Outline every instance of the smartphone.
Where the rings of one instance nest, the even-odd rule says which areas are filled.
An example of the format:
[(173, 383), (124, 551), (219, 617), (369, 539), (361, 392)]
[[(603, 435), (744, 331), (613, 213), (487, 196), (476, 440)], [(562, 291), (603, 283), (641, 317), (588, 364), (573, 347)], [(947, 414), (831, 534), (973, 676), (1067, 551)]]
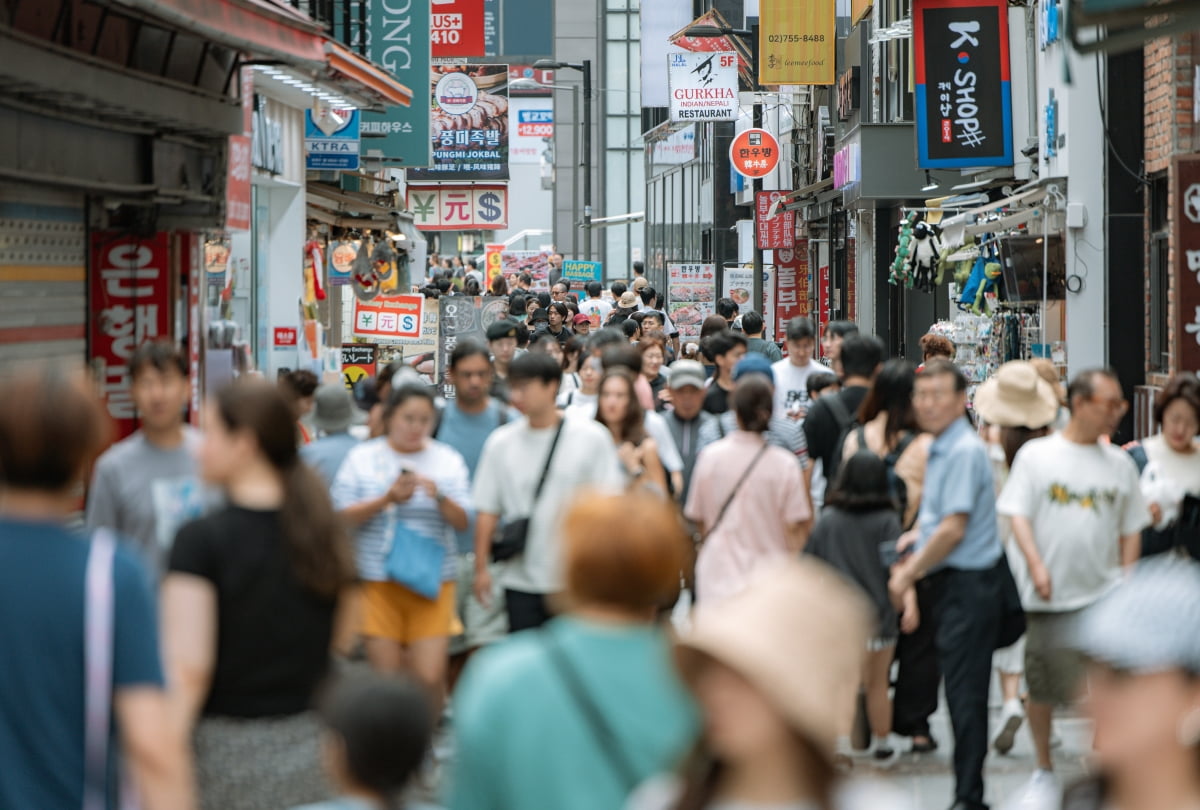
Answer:
[(902, 553), (898, 551), (898, 547), (899, 539), (882, 542), (879, 546), (881, 561), (885, 569), (889, 569), (906, 557), (910, 555), (914, 549), (911, 546)]

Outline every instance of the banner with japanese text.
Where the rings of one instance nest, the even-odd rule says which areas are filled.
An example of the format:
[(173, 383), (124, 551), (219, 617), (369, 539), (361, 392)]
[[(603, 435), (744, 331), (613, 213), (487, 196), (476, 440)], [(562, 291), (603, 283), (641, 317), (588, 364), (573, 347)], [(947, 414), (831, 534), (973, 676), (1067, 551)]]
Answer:
[(171, 336), (171, 293), (169, 237), (167, 233), (158, 233), (151, 237), (141, 238), (122, 232), (98, 231), (92, 233), (89, 266), (90, 309), (89, 316), (89, 359), (99, 380), (100, 392), (109, 415), (116, 424), (119, 439), (136, 431), (136, 413), (132, 397), (129, 362), (138, 346), (147, 341)]
[(913, 0), (913, 43), (917, 136), (918, 168), (957, 168), (1013, 165), (1012, 123), (1007, 0)]
[(508, 64), (461, 64), (457, 65), (437, 65), (432, 68), (431, 113), (429, 134), (434, 157), (427, 168), (410, 170), (407, 175), (410, 182), (439, 181), (507, 180), (509, 176), (509, 127)]
[(757, 248), (771, 250), (792, 248), (795, 242), (795, 234), (796, 228), (795, 211), (785, 210), (780, 205), (774, 216), (769, 216), (772, 206), (790, 192), (784, 191), (758, 191), (755, 198), (755, 236)]

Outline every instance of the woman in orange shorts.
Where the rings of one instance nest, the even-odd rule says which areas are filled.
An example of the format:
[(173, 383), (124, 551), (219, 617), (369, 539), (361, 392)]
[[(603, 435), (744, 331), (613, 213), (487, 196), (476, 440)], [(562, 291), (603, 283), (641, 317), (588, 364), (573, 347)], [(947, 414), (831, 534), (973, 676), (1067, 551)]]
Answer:
[[(430, 438), (436, 414), (432, 392), (423, 385), (398, 386), (392, 393), (383, 412), (385, 435), (352, 448), (335, 479), (332, 490), (335, 503), (355, 530), (356, 562), (363, 585), (363, 629), (369, 661), (378, 672), (393, 673), (408, 671), (439, 695), (444, 681), (449, 639), (457, 630), (458, 620), (455, 614), (456, 531), (467, 528), (470, 505), (468, 468), (459, 452)], [(442, 547), (444, 553), (439, 570), (416, 578), (387, 564), (394, 543)]]

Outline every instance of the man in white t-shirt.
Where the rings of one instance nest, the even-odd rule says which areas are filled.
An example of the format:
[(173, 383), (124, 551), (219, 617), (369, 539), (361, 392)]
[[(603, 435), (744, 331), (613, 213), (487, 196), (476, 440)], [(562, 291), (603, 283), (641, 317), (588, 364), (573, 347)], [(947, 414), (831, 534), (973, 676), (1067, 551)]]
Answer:
[(588, 316), (593, 330), (601, 327), (607, 320), (613, 309), (612, 304), (602, 299), (603, 287), (599, 282), (593, 281), (586, 284), (587, 299), (579, 304), (580, 313)]
[[(563, 589), (558, 517), (579, 491), (586, 488), (618, 491), (625, 478), (609, 431), (596, 421), (568, 416), (561, 430), (556, 400), (562, 373), (560, 365), (548, 354), (530, 353), (513, 360), (509, 376), (512, 403), (524, 414), (523, 418), (495, 429), (484, 445), (474, 481), (474, 502), (477, 510), (475, 544), (475, 595), (485, 606), (492, 600), (492, 582), (488, 562), (491, 558), (494, 534), (501, 523), (525, 518), (529, 520), (524, 551), (501, 564), (498, 579), (505, 591), (510, 633), (538, 627), (551, 617), (546, 597)], [(542, 490), (535, 500), (535, 492), (544, 469), (548, 470)]]
[(773, 364), (772, 369), (776, 385), (774, 407), (774, 415), (802, 421), (807, 413), (809, 401), (807, 381), (812, 374), (825, 371), (824, 367), (813, 361), (816, 342), (816, 330), (811, 319), (804, 317), (795, 317), (788, 322), (786, 332), (787, 357)]
[(1141, 493), (1136, 466), (1128, 454), (1108, 443), (1107, 436), (1127, 406), (1117, 376), (1107, 368), (1083, 371), (1071, 383), (1068, 394), (1072, 420), (1062, 432), (1028, 442), (1019, 452), (997, 505), (998, 512), (1011, 518), (1012, 530), (1029, 572), (1015, 571), (1027, 617), (1026, 674), (1029, 690), (1028, 717), (1037, 752), (1038, 768), (1027, 789), (1030, 808), (1058, 807), (1059, 789), (1053, 776), (1050, 749), (1052, 709), (1072, 702), (1081, 681), (1082, 661), (1068, 644), (1079, 614), (1119, 584), (1123, 568), (1136, 563), (1140, 552), (1140, 532), (1150, 521), (1149, 511)]

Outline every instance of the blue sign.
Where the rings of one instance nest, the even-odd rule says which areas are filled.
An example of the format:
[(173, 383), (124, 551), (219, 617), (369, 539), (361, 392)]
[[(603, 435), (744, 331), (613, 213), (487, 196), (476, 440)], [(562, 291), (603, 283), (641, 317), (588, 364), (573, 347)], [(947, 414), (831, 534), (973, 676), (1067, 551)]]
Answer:
[(602, 281), (602, 263), (593, 261), (564, 260), (562, 267), (562, 278), (567, 281), (574, 282)]
[(360, 160), (360, 114), (358, 110), (335, 110), (324, 108), (318, 112), (307, 110), (305, 114), (305, 150), (307, 170), (358, 170)]

